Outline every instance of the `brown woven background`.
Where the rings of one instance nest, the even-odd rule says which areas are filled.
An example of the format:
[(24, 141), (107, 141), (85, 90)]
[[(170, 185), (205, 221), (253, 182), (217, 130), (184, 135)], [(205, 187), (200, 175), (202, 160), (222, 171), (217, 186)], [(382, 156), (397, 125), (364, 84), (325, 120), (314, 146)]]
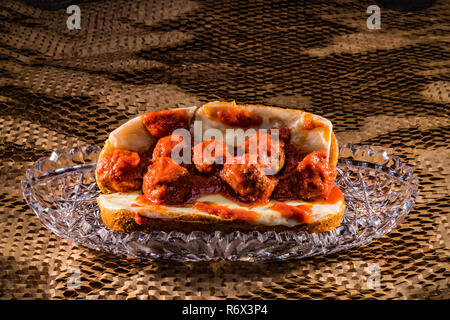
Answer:
[[(448, 1), (438, 0), (433, 7), (415, 14), (381, 9), (381, 30), (368, 30), (366, 9), (373, 1), (205, 1), (198, 0), (148, 1), (81, 1), (81, 30), (67, 30), (65, 9), (46, 11), (12, 0), (0, 0), (0, 298), (175, 299), (211, 298), (314, 299), (328, 298), (347, 299), (435, 299), (450, 298), (449, 280), (450, 124), (449, 114), (450, 68), (449, 35), (450, 6)], [(413, 167), (420, 180), (420, 193), (414, 209), (398, 228), (391, 233), (362, 247), (327, 256), (286, 263), (258, 264), (225, 262), (207, 263), (182, 263), (133, 260), (92, 251), (59, 238), (42, 226), (22, 198), (20, 185), (25, 169), (52, 150), (90, 144), (101, 144), (109, 131), (136, 114), (151, 110), (195, 105), (217, 99), (291, 107), (300, 107), (332, 119), (340, 143), (368, 144), (393, 151)], [(371, 274), (368, 268), (380, 269), (380, 287), (371, 289), (367, 283)], [(77, 267), (80, 272), (80, 289), (68, 286)]]

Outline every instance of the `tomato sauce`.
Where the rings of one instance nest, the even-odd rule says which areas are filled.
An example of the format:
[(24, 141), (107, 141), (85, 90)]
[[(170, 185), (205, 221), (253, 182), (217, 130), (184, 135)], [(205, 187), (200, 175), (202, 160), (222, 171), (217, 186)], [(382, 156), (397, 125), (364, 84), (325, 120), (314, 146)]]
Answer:
[(146, 217), (144, 217), (138, 214), (136, 214), (134, 219), (137, 224), (139, 225), (148, 224), (150, 223), (150, 219)]
[(227, 158), (231, 156), (228, 150), (228, 146), (223, 141), (212, 139), (196, 144), (192, 149), (192, 159), (194, 163), (197, 170), (201, 173), (211, 174), (221, 168), (221, 164), (225, 163)]
[(310, 201), (328, 194), (334, 184), (337, 173), (336, 168), (328, 163), (326, 153), (322, 151), (313, 151), (302, 159), (294, 169), (280, 177), (280, 181), (271, 197), (276, 200), (283, 201), (301, 199)]
[(308, 154), (309, 153), (306, 153), (300, 148), (292, 144), (286, 144), (284, 149), (285, 151), (285, 163), (283, 168), (279, 175), (280, 180), (281, 179), (287, 176), (292, 173), (292, 169), (293, 171), (298, 165)]
[(173, 131), (180, 128), (189, 129), (189, 118), (188, 114), (186, 110), (174, 109), (176, 110), (167, 110), (151, 112), (142, 115), (141, 118), (143, 124), (149, 133), (157, 138), (161, 138), (172, 134)]
[(337, 185), (334, 184), (329, 187), (330, 191), (325, 195), (321, 197), (314, 200), (313, 202), (319, 204), (334, 204), (344, 199), (343, 193)]
[(201, 175), (196, 173), (190, 175), (190, 180), (192, 184), (191, 192), (189, 198), (181, 205), (188, 204), (192, 204), (196, 202), (199, 198), (206, 195), (219, 194), (224, 197), (240, 205), (250, 207), (259, 204), (247, 201), (244, 197), (242, 197), (229, 187), (219, 176), (219, 171), (218, 173), (208, 176)]
[(325, 126), (323, 123), (316, 120), (315, 120), (313, 115), (308, 113), (305, 113), (303, 117), (303, 129), (306, 130), (312, 130), (319, 127), (323, 127)]
[(162, 205), (153, 203), (152, 201), (148, 199), (145, 195), (141, 195), (137, 197), (136, 196), (135, 202), (131, 204), (131, 207), (144, 207), (153, 209), (156, 212), (164, 212), (166, 211), (166, 207)]
[(142, 184), (142, 163), (140, 155), (134, 152), (117, 149), (103, 155), (98, 164), (96, 169), (96, 173), (99, 181), (109, 192), (124, 192), (133, 191), (139, 189)]
[(231, 220), (236, 220), (245, 221), (250, 223), (255, 221), (259, 218), (260, 214), (256, 212), (242, 209), (233, 209), (223, 206), (206, 202), (198, 202), (194, 204), (193, 208), (219, 217), (224, 219)]
[(306, 113), (303, 117), (303, 129), (309, 131), (309, 130), (313, 130), (318, 128), (322, 128), (324, 135), (325, 140), (328, 141), (330, 134), (330, 128), (325, 124), (315, 119), (313, 115), (312, 114)]
[(179, 165), (169, 157), (163, 157), (152, 160), (153, 161), (148, 167), (146, 172), (143, 177), (143, 184), (142, 188), (143, 192), (151, 202), (155, 203), (176, 204), (185, 202), (191, 191), (192, 185), (190, 178), (190, 174), (187, 169)]
[(282, 202), (278, 202), (272, 206), (271, 209), (280, 213), (284, 217), (288, 219), (292, 218), (296, 220), (301, 223), (310, 223), (314, 222), (312, 215), (312, 210), (309, 206), (305, 205), (301, 205), (293, 206)]
[(193, 174), (191, 175), (192, 187), (191, 195), (186, 203), (193, 203), (199, 198), (204, 195), (222, 193), (223, 189), (223, 185), (221, 179), (216, 175), (209, 176), (205, 176)]
[(171, 135), (162, 138), (158, 140), (153, 150), (152, 157), (153, 159), (165, 157), (171, 157), (172, 152), (176, 146), (179, 150), (187, 144), (184, 140), (182, 136), (178, 135)]
[(256, 126), (261, 124), (263, 120), (257, 113), (253, 113), (249, 111), (236, 108), (218, 108), (209, 114), (210, 118), (216, 119), (228, 125), (232, 126), (247, 127)]

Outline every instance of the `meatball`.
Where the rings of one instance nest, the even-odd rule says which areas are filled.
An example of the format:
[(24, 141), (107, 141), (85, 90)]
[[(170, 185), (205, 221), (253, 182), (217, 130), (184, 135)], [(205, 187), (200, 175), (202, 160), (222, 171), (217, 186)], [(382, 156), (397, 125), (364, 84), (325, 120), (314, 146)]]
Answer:
[(198, 144), (193, 147), (193, 161), (197, 170), (201, 173), (211, 174), (220, 170), (222, 166), (226, 161), (227, 157), (231, 157), (228, 151), (228, 147), (223, 141), (211, 139)]
[[(153, 159), (155, 159), (163, 157), (167, 157), (172, 158), (172, 152), (176, 146), (178, 150), (175, 150), (177, 156), (184, 159), (184, 154), (183, 150), (187, 147), (189, 147), (187, 143), (183, 138), (183, 136), (179, 135), (171, 135), (159, 139), (155, 146), (153, 150)], [(190, 153), (187, 161), (182, 161), (189, 163), (190, 161)]]
[(140, 155), (138, 153), (119, 149), (114, 150), (104, 154), (97, 164), (96, 173), (99, 184), (108, 192), (125, 192), (134, 191), (140, 189), (142, 182), (142, 163)]
[(286, 176), (291, 174), (297, 167), (300, 162), (309, 154), (306, 152), (301, 148), (293, 144), (286, 144), (284, 149), (285, 155), (285, 162), (283, 170), (281, 173), (282, 176)]
[(286, 144), (290, 143), (291, 135), (290, 128), (288, 127), (279, 127), (275, 129), (278, 129), (279, 131), (279, 140), (285, 143)]
[(278, 199), (296, 198), (306, 200), (312, 200), (318, 198), (327, 196), (334, 184), (337, 174), (336, 168), (328, 163), (326, 151), (314, 151), (303, 158), (303, 159), (292, 172), (284, 178), (279, 178), (283, 181), (274, 192), (274, 197)]
[(162, 157), (154, 160), (152, 164), (148, 166), (147, 170), (143, 178), (143, 184), (142, 188), (145, 196), (148, 200), (154, 203), (177, 204), (182, 204), (190, 197), (192, 186), (191, 176), (187, 169), (179, 165), (169, 157)]
[(186, 110), (178, 110), (167, 110), (151, 112), (143, 114), (141, 118), (144, 126), (150, 134), (158, 138), (161, 138), (172, 134), (173, 131), (180, 128), (189, 129), (189, 118), (188, 114)]
[(256, 202), (261, 203), (268, 200), (277, 184), (278, 180), (274, 177), (265, 175), (261, 166), (257, 164), (250, 164), (246, 163), (242, 164), (236, 163), (225, 164), (220, 174), (221, 179), (243, 199), (248, 202)]
[(246, 140), (244, 147), (245, 153), (249, 154), (250, 163), (259, 163), (262, 167), (267, 175), (273, 175), (279, 172), (283, 168), (285, 160), (284, 142), (278, 139), (273, 139), (270, 133), (259, 131), (247, 140)]

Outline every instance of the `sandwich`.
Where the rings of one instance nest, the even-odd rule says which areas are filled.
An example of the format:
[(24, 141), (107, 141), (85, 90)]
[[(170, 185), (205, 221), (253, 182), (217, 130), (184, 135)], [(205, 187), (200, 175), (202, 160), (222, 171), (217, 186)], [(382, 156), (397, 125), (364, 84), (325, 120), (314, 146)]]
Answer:
[(184, 232), (199, 231), (209, 232), (260, 231), (324, 232), (332, 230), (340, 225), (346, 206), (342, 192), (335, 183), (337, 174), (338, 146), (330, 120), (301, 110), (255, 105), (239, 105), (234, 102), (211, 102), (198, 107), (171, 109), (145, 113), (126, 122), (110, 133), (100, 153), (96, 169), (96, 180), (101, 193), (97, 199), (102, 220), (110, 229), (120, 232), (180, 231)]

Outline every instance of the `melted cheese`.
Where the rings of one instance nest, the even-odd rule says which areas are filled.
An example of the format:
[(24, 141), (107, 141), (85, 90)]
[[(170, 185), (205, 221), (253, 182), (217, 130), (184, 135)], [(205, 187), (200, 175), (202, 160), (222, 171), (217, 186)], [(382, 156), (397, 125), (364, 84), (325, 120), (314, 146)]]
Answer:
[[(190, 119), (200, 120), (202, 123), (200, 132), (195, 132), (191, 129), (195, 135), (200, 134), (202, 140), (204, 133), (211, 129), (218, 130), (221, 134), (224, 141), (228, 141), (226, 137), (226, 129), (237, 129), (215, 120), (209, 118), (208, 114), (212, 113), (210, 109), (228, 107), (236, 107), (259, 114), (262, 118), (263, 122), (256, 129), (268, 129), (280, 127), (289, 127), (291, 134), (291, 142), (307, 152), (320, 151), (330, 152), (332, 125), (330, 121), (319, 116), (310, 114), (300, 110), (286, 109), (253, 105), (241, 105), (237, 106), (234, 102), (215, 102), (209, 103), (198, 109), (197, 107), (181, 108), (187, 110)], [(141, 152), (146, 150), (156, 142), (156, 138), (149, 134), (142, 123), (140, 115), (128, 121), (110, 133), (107, 143), (114, 149), (122, 149), (137, 152)], [(311, 116), (313, 120), (322, 125), (310, 130), (303, 129), (305, 115)], [(196, 137), (198, 141), (200, 137)]]
[(112, 148), (117, 149), (122, 149), (131, 151), (136, 152), (141, 152), (147, 150), (150, 146), (156, 142), (156, 140), (145, 128), (141, 120), (140, 116), (139, 116), (128, 121), (110, 133), (107, 143), (111, 144)]
[[(109, 137), (106, 143), (110, 145), (113, 149), (122, 149), (131, 151), (136, 152), (141, 152), (145, 151), (158, 140), (148, 132), (143, 124), (141, 120), (141, 115), (126, 122), (116, 129), (110, 133)], [(188, 108), (180, 108), (176, 110), (186, 110), (190, 120), (193, 116), (197, 107), (190, 107)]]
[[(99, 204), (104, 208), (111, 210), (125, 210), (137, 213), (145, 217), (159, 219), (166, 219), (175, 218), (183, 215), (192, 214), (211, 216), (215, 216), (195, 209), (190, 206), (170, 206), (143, 204), (137, 201), (137, 197), (141, 195), (140, 191), (132, 193), (126, 193), (104, 194), (99, 196)], [(285, 218), (278, 212), (271, 209), (275, 201), (271, 201), (265, 205), (248, 207), (242, 206), (235, 202), (218, 194), (213, 194), (200, 197), (197, 201), (202, 202), (214, 203), (232, 209), (237, 209), (248, 210), (260, 213), (259, 217), (254, 223), (260, 225), (265, 225), (270, 226), (281, 225), (291, 227), (301, 224), (298, 220), (291, 218)], [(308, 205), (312, 211), (312, 218), (314, 222), (318, 221), (329, 215), (337, 214), (341, 211), (345, 200), (341, 199), (333, 204), (327, 204), (299, 201), (287, 201), (283, 203), (294, 206), (303, 205)]]
[[(226, 107), (233, 108), (237, 108), (251, 112), (257, 113), (262, 119), (262, 123), (254, 129), (270, 129), (280, 127), (289, 127), (291, 134), (291, 142), (307, 152), (320, 151), (330, 152), (331, 141), (332, 125), (328, 119), (299, 110), (253, 105), (237, 105), (233, 102), (212, 102), (204, 105), (196, 111), (195, 120), (202, 120), (202, 129), (203, 133), (210, 129), (217, 129), (223, 132), (224, 140), (228, 141), (226, 137), (226, 130), (235, 128), (210, 117), (214, 112), (213, 110)], [(313, 129), (307, 130), (303, 128), (305, 115), (307, 115), (320, 125)]]

